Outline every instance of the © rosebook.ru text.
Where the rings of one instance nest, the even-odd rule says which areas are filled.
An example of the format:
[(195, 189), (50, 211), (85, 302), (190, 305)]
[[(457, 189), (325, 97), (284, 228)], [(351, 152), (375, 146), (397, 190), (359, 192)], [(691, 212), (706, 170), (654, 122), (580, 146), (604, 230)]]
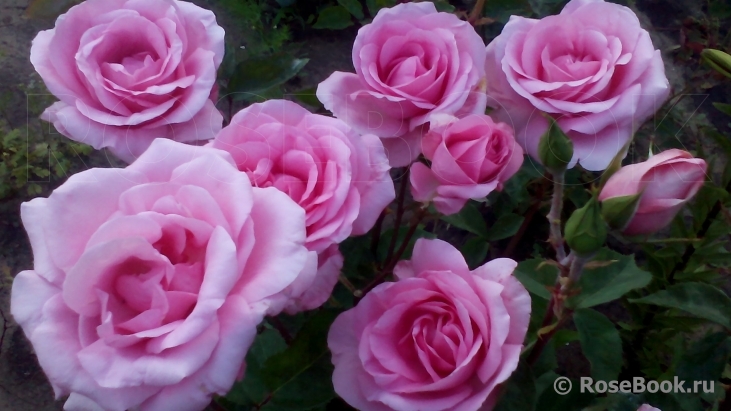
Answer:
[(672, 381), (668, 380), (664, 381), (647, 381), (642, 377), (635, 377), (631, 381), (627, 380), (619, 381), (595, 381), (590, 377), (581, 377), (580, 382), (580, 389), (581, 393), (631, 393), (638, 394), (646, 392), (655, 393), (659, 391), (663, 393), (691, 393), (689, 394), (701, 393), (701, 388), (704, 393), (714, 393), (715, 383), (712, 381), (689, 381), (687, 386), (686, 381), (680, 380), (676, 375)]

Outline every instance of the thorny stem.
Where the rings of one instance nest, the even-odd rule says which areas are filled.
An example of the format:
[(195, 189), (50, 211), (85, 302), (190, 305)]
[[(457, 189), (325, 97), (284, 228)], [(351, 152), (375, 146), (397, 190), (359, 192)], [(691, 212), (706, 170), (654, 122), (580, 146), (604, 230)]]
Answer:
[(292, 343), (293, 339), (291, 335), (282, 322), (276, 317), (267, 317), (270, 323), (281, 335), (285, 342), (289, 345)]
[(533, 203), (525, 215), (523, 222), (516, 233), (511, 239), (504, 251), (502, 257), (510, 258), (529, 226), (534, 216), (539, 210), (543, 201), (543, 195), (546, 188), (546, 184), (548, 180), (543, 177)]
[(373, 281), (362, 290), (356, 290), (363, 295), (372, 289), (383, 281), (385, 277), (392, 273), (396, 265), (404, 253), (414, 234), (418, 226), (427, 214), (427, 210), (424, 208), (420, 208), (417, 212), (409, 229), (404, 238), (402, 243), (399, 248), (391, 259), (386, 259), (387, 263)]
[(486, 0), (477, 0), (468, 18), (468, 22), (473, 25), (474, 25), (481, 16), (483, 11)]
[(556, 254), (556, 260), (560, 262), (566, 258), (566, 252), (564, 246), (564, 242), (561, 231), (561, 217), (563, 205), (564, 183), (564, 171), (552, 173), (552, 176), (554, 185), (553, 188), (553, 194), (550, 211), (547, 216), (550, 226), (549, 242), (555, 250)]
[(383, 224), (386, 214), (386, 210), (384, 209), (378, 218), (375, 224), (372, 235), (371, 242), (371, 254), (376, 255), (378, 248), (379, 243)]
[[(555, 317), (559, 317), (556, 323), (549, 331), (539, 335), (527, 358), (528, 365), (532, 365), (537, 361), (548, 342), (559, 329), (562, 324), (571, 317), (572, 312), (564, 309), (563, 304), (567, 297), (570, 290), (571, 284), (578, 280), (584, 265), (588, 258), (579, 257), (573, 253), (559, 261), (560, 268), (560, 272), (545, 314), (539, 330), (543, 330), (550, 325)], [(566, 270), (567, 264), (569, 268), (567, 273)]]

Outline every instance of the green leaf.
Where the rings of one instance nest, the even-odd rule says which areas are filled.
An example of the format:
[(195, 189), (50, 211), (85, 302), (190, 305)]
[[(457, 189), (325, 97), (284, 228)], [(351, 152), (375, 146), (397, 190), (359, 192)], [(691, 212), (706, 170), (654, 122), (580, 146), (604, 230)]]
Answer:
[(366, 0), (367, 7), (371, 16), (375, 17), (378, 11), (383, 8), (390, 7), (394, 6), (396, 4), (396, 0)]
[(236, 383), (226, 396), (227, 400), (237, 404), (246, 405), (250, 406), (259, 403), (265, 399), (269, 391), (263, 380), (262, 374), (265, 361), (274, 354), (284, 351), (288, 347), (278, 332), (272, 329), (268, 329), (257, 336), (246, 356), (246, 370), (244, 379)]
[(459, 213), (441, 217), (442, 220), (456, 227), (487, 239), (488, 235), (487, 226), (482, 215), (473, 202), (468, 202)]
[(293, 77), (308, 63), (309, 59), (301, 59), (295, 58), (286, 54), (279, 53), (269, 56), (254, 57), (243, 61), (237, 65), (227, 87), (227, 93), (250, 93), (255, 94), (284, 83)]
[(361, 3), (357, 0), (337, 0), (339, 4), (343, 7), (358, 20), (363, 20), (364, 16), (363, 9)]
[(544, 260), (538, 259), (531, 259), (519, 263), (513, 274), (523, 285), (527, 290), (536, 296), (550, 301), (551, 294), (548, 288), (554, 286), (559, 273), (558, 268), (552, 265), (544, 264)]
[(596, 381), (609, 381), (616, 380), (622, 368), (622, 345), (619, 333), (612, 322), (604, 315), (592, 309), (580, 309), (575, 311), (573, 319), (577, 329), (583, 353), (591, 365), (591, 376)]
[(531, 411), (535, 409), (536, 395), (536, 389), (534, 376), (532, 374), (530, 366), (521, 361), (517, 368), (508, 381), (500, 400), (493, 411)]
[(263, 380), (270, 391), (271, 398), (269, 408), (261, 408), (274, 410), (274, 406), (296, 407), (293, 409), (307, 409), (325, 403), (335, 396), (332, 390), (327, 343), (327, 335), (330, 327), (338, 313), (332, 310), (321, 309), (301, 328), (291, 345), (284, 351), (269, 357), (264, 364), (263, 373)]
[(718, 102), (712, 102), (713, 106), (720, 111), (725, 114), (731, 116), (731, 104), (720, 103)]
[(627, 256), (602, 248), (591, 262), (611, 262), (611, 264), (592, 268), (585, 268), (583, 273), (578, 283), (580, 294), (568, 300), (567, 305), (571, 307), (582, 308), (587, 308), (612, 301), (621, 297), (629, 291), (647, 286), (652, 281), (652, 275), (648, 272), (641, 269), (636, 265), (633, 256)]
[(525, 218), (524, 216), (520, 216), (512, 213), (508, 213), (501, 216), (492, 226), (488, 231), (486, 238), (489, 241), (495, 241), (511, 237), (517, 233)]
[(535, 409), (538, 411), (569, 411), (580, 410), (584, 407), (589, 405), (594, 398), (594, 395), (587, 393), (582, 393), (580, 389), (580, 381), (575, 379), (570, 379), (572, 384), (572, 388), (570, 392), (564, 395), (559, 395), (556, 391), (553, 386), (549, 386), (540, 396)]
[(451, 13), (455, 11), (455, 7), (450, 4), (447, 0), (432, 0), (438, 12), (444, 12)]
[(693, 381), (716, 381), (720, 379), (722, 374), (731, 354), (731, 338), (725, 333), (721, 332), (707, 335), (693, 344), (681, 357), (676, 368), (675, 373), (680, 380)]
[(731, 298), (718, 288), (708, 284), (690, 282), (675, 285), (668, 288), (638, 299), (631, 299), (630, 302), (641, 304), (649, 304), (663, 307), (680, 309), (694, 315), (717, 323), (731, 330)]
[(460, 249), (460, 251), (463, 255), (468, 265), (471, 269), (475, 269), (486, 260), (490, 244), (481, 238), (477, 237), (467, 240), (465, 243)]
[(326, 29), (337, 30), (346, 28), (353, 25), (351, 14), (347, 9), (341, 6), (331, 6), (324, 9), (319, 13), (318, 18), (313, 27), (316, 29)]

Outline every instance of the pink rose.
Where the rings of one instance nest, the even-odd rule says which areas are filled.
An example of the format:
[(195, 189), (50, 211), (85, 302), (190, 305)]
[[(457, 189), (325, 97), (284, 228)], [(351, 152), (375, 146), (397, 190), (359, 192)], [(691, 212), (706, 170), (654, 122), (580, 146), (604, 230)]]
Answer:
[(484, 62), (485, 58), (484, 42), (471, 25), (452, 14), (437, 12), (433, 2), (401, 4), (389, 9), (381, 9), (373, 21), (360, 29), (353, 46), (352, 57), (356, 73), (336, 72), (318, 86), (317, 96), (327, 109), (363, 134), (370, 133), (382, 138), (392, 166), (406, 166), (420, 154), (419, 141), (433, 113), (483, 113), (486, 107)]
[(698, 191), (706, 179), (706, 162), (698, 158), (693, 158), (690, 153), (676, 149), (672, 149), (653, 156), (645, 162), (624, 166), (610, 177), (599, 196), (600, 201), (618, 197), (640, 194), (640, 199), (635, 212), (627, 224), (622, 230), (624, 234), (631, 235), (651, 234), (667, 226), (681, 209)]
[[(271, 100), (252, 105), (234, 115), (231, 123), (218, 134), (210, 146), (230, 152), (239, 169), (246, 172), (255, 186), (276, 188), (287, 194), (305, 210), (307, 230), (306, 247), (319, 253), (353, 235), (364, 235), (374, 224), (381, 212), (395, 197), (393, 182), (389, 174), (390, 169), (381, 141), (373, 135), (359, 136), (348, 126), (340, 120), (312, 113), (292, 102), (284, 100)], [(299, 298), (295, 306), (315, 308), (326, 301), (336, 282), (343, 259), (339, 255), (336, 267), (321, 260), (318, 266), (325, 267), (314, 282), (321, 292), (306, 293), (311, 297)], [(329, 257), (338, 252), (336, 247)]]
[(531, 302), (528, 292), (512, 275), (517, 263), (509, 259), (495, 259), (471, 272), (459, 251), (445, 241), (419, 239), (415, 244), (412, 261), (400, 261), (394, 272), (400, 281), (381, 284), (368, 293), (354, 308), (343, 313), (333, 323), (328, 336), (328, 343), (335, 368), (333, 378), (335, 391), (352, 406), (362, 411), (412, 411), (417, 410), (446, 411), (473, 411), (489, 408), (497, 399), (496, 386), (506, 380), (516, 368), (530, 318)]
[(641, 27), (638, 18), (629, 8), (600, 0), (571, 0), (560, 14), (537, 20), (513, 16), (498, 37), (487, 46), (488, 105), (495, 107), (497, 118), (515, 127), (517, 141), (533, 158), (538, 159), (538, 143), (549, 122), (539, 114), (544, 111), (554, 118), (574, 143), (574, 155), (570, 167), (579, 162), (586, 170), (604, 170), (641, 124), (660, 108), (668, 95), (669, 89), (660, 52), (654, 49), (649, 33)]
[(652, 406), (648, 404), (645, 404), (641, 406), (637, 411), (661, 411), (660, 409), (653, 407)]
[(11, 312), (30, 340), (58, 398), (70, 393), (66, 411), (101, 409), (109, 411), (199, 411), (205, 408), (214, 393), (225, 395), (241, 371), (245, 355), (256, 334), (256, 328), (270, 307), (270, 301), (296, 280), (306, 261), (304, 210), (281, 192), (272, 188), (252, 188), (247, 175), (238, 171), (232, 159), (223, 151), (157, 139), (139, 159), (125, 169), (92, 169), (72, 176), (48, 198), (38, 198), (22, 205), (21, 213), (34, 253), (34, 270), (20, 272), (14, 280), (11, 298)]
[(523, 161), (523, 151), (515, 142), (512, 129), (504, 123), (496, 123), (488, 116), (474, 114), (459, 120), (455, 118), (445, 119), (446, 124), (432, 123), (432, 127), (422, 140), (423, 155), (431, 162), (431, 168), (422, 163), (413, 163), (410, 176), (412, 194), (415, 200), (423, 202), (433, 201), (437, 211), (447, 215), (457, 213), (469, 199), (483, 198), (494, 190), (502, 190), (503, 183), (519, 170)]
[(106, 147), (123, 160), (131, 162), (147, 148), (155, 138), (161, 137), (183, 142), (212, 139), (222, 124), (222, 117), (209, 97), (214, 92), (217, 70), (224, 55), (224, 31), (217, 23), (213, 13), (188, 2), (173, 0), (86, 0), (59, 17), (54, 28), (40, 32), (34, 40), (31, 51), (31, 61), (50, 91), (61, 100), (45, 110), (41, 118), (52, 123), (61, 134), (99, 149)]

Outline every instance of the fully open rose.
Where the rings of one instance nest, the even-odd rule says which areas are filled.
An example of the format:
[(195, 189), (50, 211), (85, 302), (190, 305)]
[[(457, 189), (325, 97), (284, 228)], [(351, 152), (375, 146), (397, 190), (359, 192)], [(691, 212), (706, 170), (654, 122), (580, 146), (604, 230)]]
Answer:
[(586, 169), (595, 171), (605, 169), (612, 159), (632, 136), (639, 126), (661, 107), (668, 95), (669, 89), (660, 52), (654, 49), (649, 33), (641, 27), (638, 18), (629, 8), (600, 0), (571, 0), (560, 14), (539, 20), (513, 16), (499, 36), (487, 46), (488, 105), (497, 108), (492, 115), (515, 128), (517, 140), (533, 158), (538, 159), (538, 143), (549, 124), (540, 112), (550, 113), (574, 143), (574, 155), (571, 166), (577, 162)]
[(10, 310), (32, 343), (41, 365), (59, 397), (70, 393), (65, 410), (148, 411), (199, 411), (205, 408), (214, 393), (225, 395), (241, 371), (246, 352), (256, 334), (256, 327), (270, 308), (270, 301), (292, 284), (306, 267), (309, 253), (305, 246), (304, 210), (275, 188), (252, 188), (246, 173), (240, 173), (226, 152), (158, 139), (138, 160), (125, 169), (93, 169), (74, 175), (48, 198), (38, 198), (22, 205), (22, 218), (34, 251), (34, 270), (20, 272), (13, 282)]
[(495, 190), (502, 190), (503, 184), (519, 170), (523, 161), (523, 150), (515, 142), (512, 129), (504, 123), (496, 123), (488, 116), (474, 114), (459, 120), (448, 116), (442, 119), (443, 123), (433, 122), (430, 130), (422, 139), (423, 156), (431, 162), (430, 168), (421, 162), (412, 165), (410, 174), (411, 190), (415, 200), (423, 202), (433, 201), (437, 210), (446, 215), (457, 213), (469, 199), (483, 198)]
[(512, 275), (517, 263), (509, 259), (496, 259), (470, 272), (462, 255), (451, 245), (443, 241), (419, 239), (415, 244), (412, 261), (401, 261), (393, 272), (400, 280), (379, 285), (365, 296), (356, 307), (340, 315), (329, 330), (328, 341), (335, 367), (333, 381), (336, 392), (352, 406), (362, 411), (407, 411), (420, 410), (443, 411), (473, 411), (490, 408), (497, 396), (496, 386), (506, 380), (516, 368), (529, 322), (531, 303), (528, 292)]
[(184, 142), (211, 139), (222, 126), (222, 117), (209, 98), (216, 80), (216, 74), (224, 53), (224, 31), (217, 23), (213, 13), (188, 2), (173, 0), (86, 0), (58, 18), (55, 28), (40, 32), (34, 40), (31, 51), (31, 61), (50, 91), (61, 100), (43, 112), (42, 118), (53, 123), (60, 134), (98, 149), (106, 147), (123, 160), (130, 162), (140, 155), (155, 138), (162, 137)]
[(640, 198), (633, 215), (622, 229), (623, 233), (627, 235), (651, 234), (667, 226), (686, 203), (692, 199), (705, 182), (707, 165), (703, 159), (695, 158), (688, 152), (676, 149), (671, 149), (653, 156), (645, 162), (624, 166), (609, 179), (598, 197), (602, 201), (614, 198), (639, 194)]
[[(374, 135), (360, 136), (341, 120), (311, 113), (294, 103), (284, 100), (270, 100), (264, 103), (255, 104), (237, 113), (230, 124), (221, 131), (210, 146), (230, 152), (239, 169), (246, 172), (256, 187), (275, 187), (288, 195), (306, 210), (307, 248), (319, 253), (331, 249), (320, 262), (321, 269), (315, 282), (315, 289), (295, 301), (287, 310), (292, 312), (302, 308), (314, 308), (326, 301), (336, 282), (342, 258), (334, 245), (353, 235), (364, 235), (374, 224), (380, 214), (395, 197), (394, 186), (389, 173), (390, 168), (380, 140)], [(330, 258), (330, 263), (326, 264), (324, 260)]]
[(420, 154), (420, 139), (432, 114), (484, 113), (486, 101), (484, 93), (485, 79), (485, 53), (483, 41), (470, 24), (449, 13), (439, 13), (431, 2), (401, 4), (389, 9), (381, 9), (371, 23), (360, 28), (353, 47), (352, 57), (356, 73), (336, 72), (318, 86), (317, 96), (327, 109), (360, 132), (374, 134), (382, 138), (392, 166), (406, 166)]

